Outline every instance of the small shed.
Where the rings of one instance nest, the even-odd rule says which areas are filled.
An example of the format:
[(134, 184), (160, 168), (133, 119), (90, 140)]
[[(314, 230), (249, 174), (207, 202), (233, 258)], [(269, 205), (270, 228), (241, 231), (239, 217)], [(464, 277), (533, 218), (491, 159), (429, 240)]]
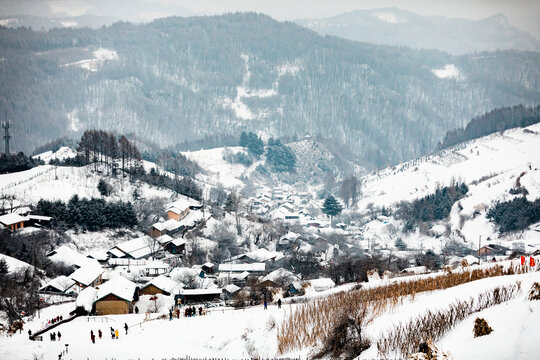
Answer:
[(25, 226), (44, 227), (49, 227), (52, 219), (52, 217), (39, 215), (34, 215), (31, 214), (27, 215), (28, 220)]
[(166, 244), (165, 248), (169, 253), (174, 254), (184, 254), (185, 252), (186, 240), (182, 238), (177, 238), (175, 239), (174, 239), (170, 242)]
[(136, 287), (135, 283), (121, 276), (117, 276), (97, 288), (98, 289), (95, 301), (94, 300), (95, 311), (97, 315), (110, 315), (127, 314), (133, 312), (133, 303), (135, 299)]
[(215, 269), (215, 265), (214, 264), (210, 262), (205, 262), (201, 267), (202, 270), (207, 274), (213, 274)]

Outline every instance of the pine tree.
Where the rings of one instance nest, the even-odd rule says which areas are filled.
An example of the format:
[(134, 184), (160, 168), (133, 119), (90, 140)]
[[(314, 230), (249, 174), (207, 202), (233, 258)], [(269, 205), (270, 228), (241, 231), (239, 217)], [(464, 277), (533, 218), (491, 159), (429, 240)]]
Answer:
[(244, 131), (240, 134), (239, 146), (243, 147), (247, 147), (249, 142), (247, 133)]
[(6, 275), (9, 271), (9, 267), (5, 258), (1, 258), (3, 259), (0, 259), (0, 276), (2, 275)]
[(343, 209), (343, 207), (333, 195), (329, 195), (325, 200), (322, 210), (323, 213), (330, 216), (331, 218), (340, 214)]

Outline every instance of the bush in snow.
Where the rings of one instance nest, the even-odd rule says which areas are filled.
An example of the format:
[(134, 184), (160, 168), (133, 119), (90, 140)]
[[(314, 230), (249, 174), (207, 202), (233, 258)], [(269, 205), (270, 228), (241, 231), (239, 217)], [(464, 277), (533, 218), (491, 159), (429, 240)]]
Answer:
[(324, 341), (323, 347), (319, 353), (313, 357), (320, 358), (330, 355), (331, 358), (345, 358), (350, 359), (358, 357), (362, 352), (370, 347), (370, 341), (362, 333), (363, 328), (367, 321), (368, 310), (365, 308), (361, 308), (351, 314), (343, 312), (335, 324), (333, 329)]
[(530, 301), (535, 300), (540, 300), (540, 283), (538, 282), (534, 282), (529, 292), (528, 297), (528, 298)]
[(101, 195), (104, 196), (109, 196), (112, 192), (113, 188), (112, 187), (108, 182), (103, 179), (100, 179), (98, 183), (97, 188)]
[(485, 335), (489, 335), (493, 330), (488, 324), (486, 320), (482, 318), (476, 318), (474, 325), (474, 337), (484, 336)]

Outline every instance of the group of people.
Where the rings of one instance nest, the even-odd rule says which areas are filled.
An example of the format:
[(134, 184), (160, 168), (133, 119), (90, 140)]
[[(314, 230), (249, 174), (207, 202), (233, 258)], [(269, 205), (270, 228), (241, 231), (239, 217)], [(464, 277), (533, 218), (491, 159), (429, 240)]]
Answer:
[(54, 331), (50, 333), (50, 341), (61, 341), (61, 335), (60, 331), (59, 331), (55, 333)]
[(58, 316), (54, 318), (48, 320), (48, 324), (49, 326), (57, 323), (58, 322), (63, 320), (63, 316)]
[[(267, 310), (268, 304), (267, 300), (265, 298), (263, 305), (265, 310)], [(279, 309), (280, 308), (281, 308), (282, 303), (281, 299), (278, 299), (277, 304)]]
[[(187, 317), (191, 317), (196, 316), (198, 311), (199, 316), (203, 315), (204, 311), (203, 307), (199, 307), (198, 310), (196, 307), (192, 306), (190, 307), (186, 307), (184, 311), (184, 316)], [(176, 318), (180, 319), (180, 309), (177, 308), (176, 310), (172, 309), (169, 310), (169, 321), (170, 319), (171, 321), (176, 314)]]
[[(113, 327), (110, 327), (110, 332), (112, 340), (113, 339), (118, 339), (119, 337), (119, 333), (118, 329), (114, 329)], [(92, 329), (90, 332), (90, 336), (92, 343), (95, 343), (96, 337)], [(101, 329), (98, 329), (98, 338), (101, 339), (103, 335)], [(124, 324), (125, 333), (127, 336), (129, 327), (128, 327), (127, 323)]]

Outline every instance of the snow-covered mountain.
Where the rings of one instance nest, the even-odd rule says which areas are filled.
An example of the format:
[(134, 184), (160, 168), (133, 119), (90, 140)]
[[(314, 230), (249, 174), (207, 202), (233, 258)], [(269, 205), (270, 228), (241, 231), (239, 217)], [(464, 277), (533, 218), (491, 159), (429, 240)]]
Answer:
[(295, 22), (323, 35), (332, 35), (352, 40), (381, 44), (405, 46), (414, 48), (437, 49), (456, 55), (490, 50), (505, 49), (540, 51), (540, 41), (529, 34), (511, 25), (505, 15), (499, 14), (480, 20), (471, 20), (438, 16), (421, 16), (409, 11), (394, 7), (364, 10), (359, 10), (323, 19), (302, 19)]

